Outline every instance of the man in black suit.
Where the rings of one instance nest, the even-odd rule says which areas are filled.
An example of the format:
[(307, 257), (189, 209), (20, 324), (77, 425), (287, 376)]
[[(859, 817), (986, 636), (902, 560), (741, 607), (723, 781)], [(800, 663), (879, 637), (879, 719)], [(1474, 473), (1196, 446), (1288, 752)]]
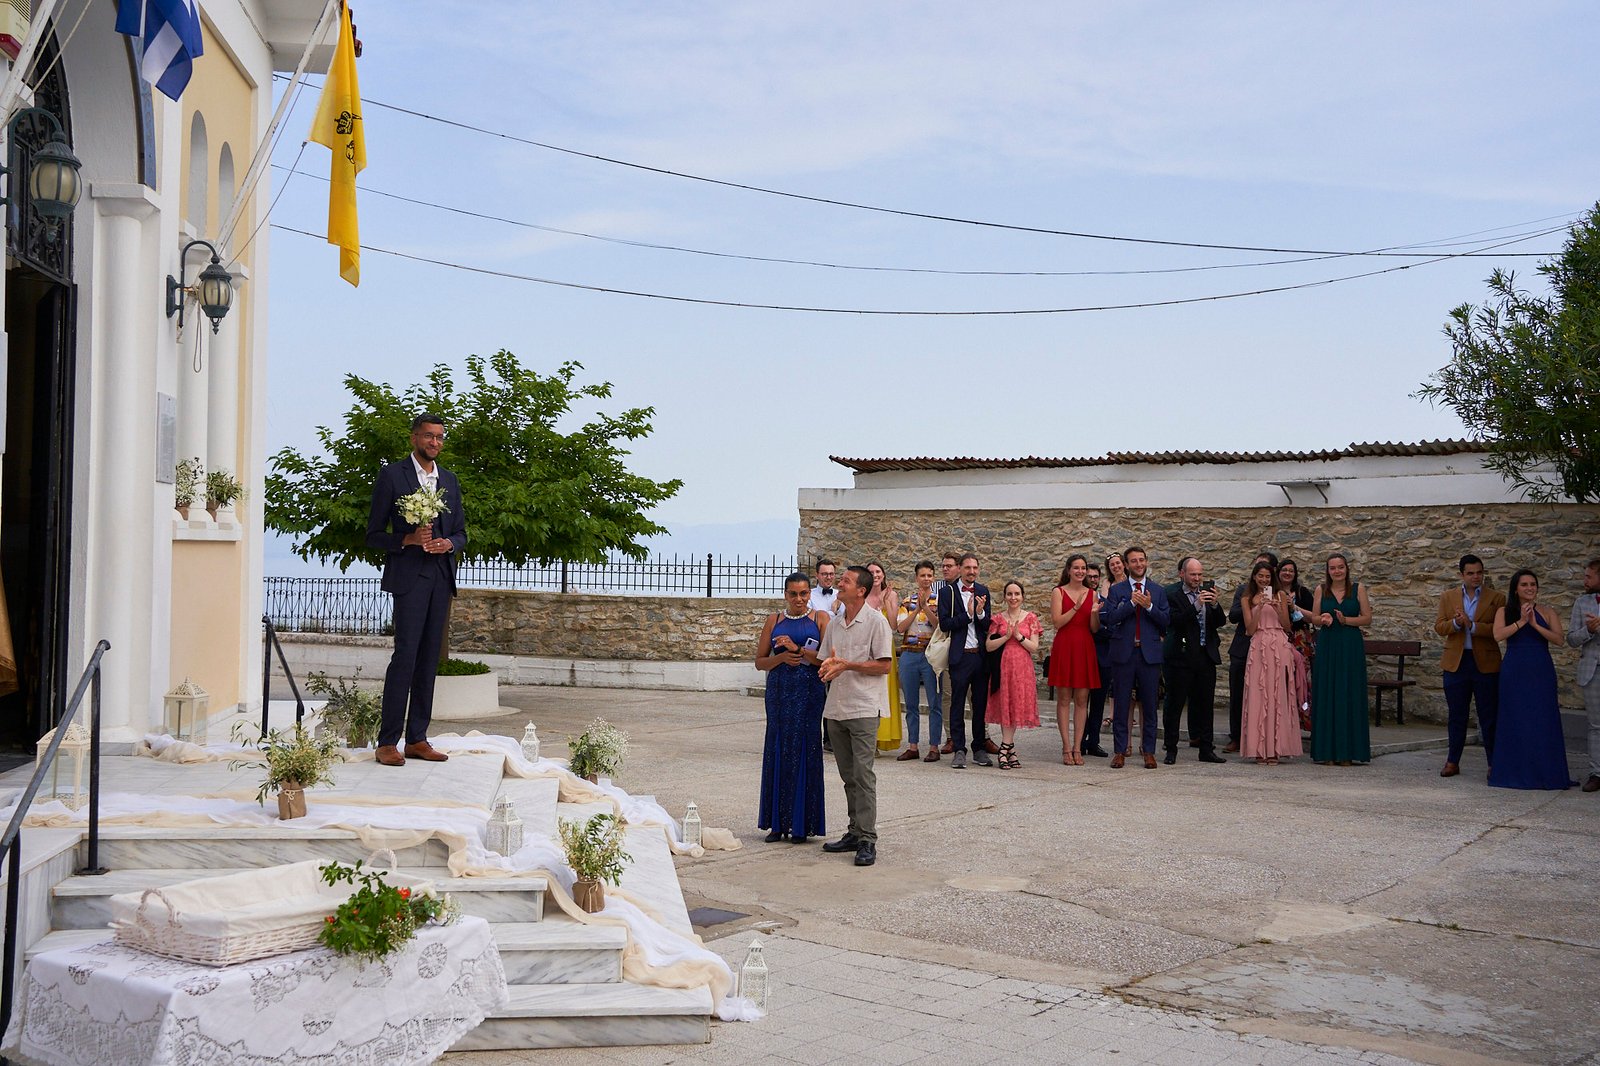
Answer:
[(986, 715), (988, 684), (984, 661), (984, 644), (991, 621), (988, 588), (977, 582), (980, 567), (977, 557), (970, 553), (962, 556), (960, 579), (938, 590), (939, 627), (950, 634), (948, 667), (951, 684), (951, 697), (946, 713), (946, 724), (953, 744), (952, 765), (955, 769), (966, 768), (967, 742), (964, 709), (969, 692), (971, 696), (972, 761), (977, 766), (993, 766), (987, 751)]
[(1147, 578), (1147, 554), (1137, 545), (1124, 551), (1128, 577), (1112, 586), (1101, 609), (1102, 628), (1109, 624), (1114, 630), (1107, 649), (1112, 668), (1114, 752), (1109, 767), (1123, 768), (1129, 744), (1129, 725), (1132, 698), (1136, 691), (1143, 711), (1141, 751), (1145, 768), (1157, 768), (1155, 711), (1163, 657), (1163, 636), (1171, 621), (1164, 588)]
[[(436, 462), (445, 437), (442, 417), (423, 413), (413, 419), (410, 437), (412, 452), (407, 458), (382, 468), (374, 488), (365, 544), (387, 552), (381, 587), (394, 597), (394, 650), (385, 678), (376, 760), (382, 765), (403, 766), (407, 757), (444, 762), (448, 757), (428, 744), (436, 672), (451, 598), (456, 594), (455, 555), (468, 543), (459, 481)], [(442, 492), (446, 509), (431, 525), (415, 525), (403, 519), (399, 501), (424, 486)], [(404, 752), (398, 747), (403, 734), (405, 742)]]
[(1193, 556), (1185, 558), (1179, 567), (1180, 581), (1165, 587), (1171, 624), (1165, 638), (1164, 657), (1166, 692), (1163, 721), (1166, 765), (1176, 763), (1180, 722), (1187, 704), (1190, 741), (1200, 749), (1199, 761), (1217, 763), (1227, 761), (1215, 753), (1212, 722), (1217, 668), (1221, 661), (1218, 632), (1226, 617), (1218, 604), (1214, 582), (1204, 580), (1203, 563)]
[[(1236, 586), (1227, 621), (1237, 626), (1229, 647), (1229, 683), (1230, 687), (1229, 726), (1229, 743), (1223, 750), (1228, 753), (1238, 753), (1242, 723), (1242, 704), (1245, 680), (1245, 670), (1251, 638), (1245, 625), (1242, 610), (1242, 596), (1248, 584), (1248, 578)], [(1278, 560), (1274, 553), (1263, 550), (1254, 558), (1249, 569), (1253, 571), (1256, 563), (1269, 562), (1277, 574)]]

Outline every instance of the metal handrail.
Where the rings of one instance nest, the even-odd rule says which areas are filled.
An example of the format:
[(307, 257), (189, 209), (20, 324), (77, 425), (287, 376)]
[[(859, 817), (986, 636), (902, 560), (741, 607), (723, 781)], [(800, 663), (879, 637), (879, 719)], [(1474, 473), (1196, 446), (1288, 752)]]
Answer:
[(270, 616), (263, 614), (262, 621), (265, 630), (263, 655), (262, 704), (261, 737), (265, 738), (269, 729), (270, 696), (272, 651), (276, 649), (279, 660), (296, 702), (296, 726), (302, 722), (305, 712), (304, 701), (288, 663)]
[(0, 848), (7, 856), (9, 873), (6, 890), (3, 959), (0, 974), (0, 1033), (8, 1027), (13, 1007), (14, 977), (19, 935), (18, 923), (21, 879), (21, 830), (23, 822), (47, 772), (51, 769), (67, 730), (88, 691), (90, 698), (90, 775), (87, 866), (79, 874), (98, 875), (108, 872), (98, 862), (100, 761), (101, 753), (101, 661), (110, 644), (102, 638), (98, 643), (31, 779), (19, 798), (15, 813), (0, 840)]

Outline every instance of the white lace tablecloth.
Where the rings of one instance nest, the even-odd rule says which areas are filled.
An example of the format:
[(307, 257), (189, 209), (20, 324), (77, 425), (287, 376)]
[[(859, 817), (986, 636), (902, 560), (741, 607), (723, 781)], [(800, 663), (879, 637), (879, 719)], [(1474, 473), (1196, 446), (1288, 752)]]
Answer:
[(67, 1066), (251, 1066), (272, 1063), (288, 1066), (394, 1066), (431, 1062), (507, 1000), (506, 977), (487, 922), (466, 916), (453, 926), (424, 927), (403, 950), (364, 966), (321, 947), (228, 967), (205, 967), (161, 958), (106, 941), (41, 953), (28, 962), (2, 1050), (22, 1062)]

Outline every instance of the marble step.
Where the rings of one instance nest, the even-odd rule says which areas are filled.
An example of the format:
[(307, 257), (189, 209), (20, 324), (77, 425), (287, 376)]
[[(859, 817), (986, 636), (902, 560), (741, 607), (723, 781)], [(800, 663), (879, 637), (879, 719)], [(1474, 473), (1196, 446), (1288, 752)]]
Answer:
[[(99, 845), (99, 863), (109, 869), (183, 868), (188, 869), (252, 868), (316, 859), (332, 859), (347, 863), (372, 859), (373, 849), (361, 842), (353, 831), (340, 829), (272, 827), (167, 828), (131, 825), (103, 825)], [(398, 866), (437, 868), (443, 874), (450, 853), (446, 844), (436, 838), (395, 852)], [(80, 865), (86, 865), (86, 846), (79, 846)]]
[[(119, 893), (134, 892), (199, 878), (242, 872), (237, 869), (198, 869), (164, 868), (160, 869), (117, 869), (101, 876), (72, 876), (57, 884), (52, 891), (51, 909), (52, 927), (57, 930), (84, 929), (104, 929), (110, 919), (110, 897)], [(451, 894), (466, 914), (482, 917), (491, 922), (536, 926), (542, 922), (547, 881), (541, 876), (506, 878), (471, 877), (458, 879), (440, 875), (438, 868), (400, 868), (400, 873), (432, 879), (438, 891)]]
[(611, 984), (520, 985), (511, 987), (509, 1003), (459, 1040), (452, 1050), (459, 1051), (709, 1043), (709, 1022), (713, 1007), (710, 992), (704, 989), (670, 989), (621, 983)]
[(29, 945), (24, 952), (24, 960), (30, 960), (39, 953), (52, 950), (77, 948), (109, 939), (112, 935), (110, 930), (102, 927), (97, 929), (77, 929), (53, 930)]
[(627, 931), (619, 926), (582, 924), (554, 907), (542, 922), (496, 923), (492, 930), (510, 985), (572, 984), (608, 984), (621, 982), (622, 953), (627, 943)]

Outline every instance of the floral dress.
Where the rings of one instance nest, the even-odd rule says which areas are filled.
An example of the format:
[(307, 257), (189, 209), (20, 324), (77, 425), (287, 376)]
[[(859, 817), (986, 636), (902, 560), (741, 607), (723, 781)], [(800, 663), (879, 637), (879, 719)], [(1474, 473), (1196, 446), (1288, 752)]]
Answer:
[[(1040, 726), (1037, 703), (1038, 685), (1033, 655), (1017, 640), (1009, 638), (998, 652), (998, 662), (993, 668), (996, 676), (992, 677), (986, 720), (990, 723), (1015, 728), (1036, 728)], [(1038, 618), (1031, 612), (1026, 612), (1017, 625), (1024, 638), (1041, 636), (1043, 630)], [(1011, 635), (1008, 621), (1002, 613), (993, 616), (988, 636)]]

